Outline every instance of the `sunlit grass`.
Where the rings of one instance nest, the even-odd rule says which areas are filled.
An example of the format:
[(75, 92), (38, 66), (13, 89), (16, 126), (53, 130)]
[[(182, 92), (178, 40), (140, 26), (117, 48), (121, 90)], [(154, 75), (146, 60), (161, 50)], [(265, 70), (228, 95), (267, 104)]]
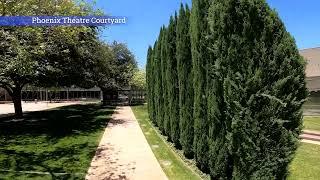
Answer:
[(133, 106), (132, 109), (148, 142), (151, 148), (162, 168), (169, 179), (176, 180), (194, 180), (201, 179), (199, 175), (192, 170), (174, 151), (164, 140), (159, 133), (158, 133), (149, 120), (147, 112), (147, 106), (145, 105), (143, 106)]
[(304, 118), (304, 129), (311, 130), (313, 130), (320, 131), (320, 116), (307, 116), (305, 117)]
[(297, 151), (294, 159), (290, 166), (290, 175), (288, 179), (291, 180), (318, 180), (320, 176), (320, 145), (309, 144), (305, 143), (301, 143), (301, 144)]

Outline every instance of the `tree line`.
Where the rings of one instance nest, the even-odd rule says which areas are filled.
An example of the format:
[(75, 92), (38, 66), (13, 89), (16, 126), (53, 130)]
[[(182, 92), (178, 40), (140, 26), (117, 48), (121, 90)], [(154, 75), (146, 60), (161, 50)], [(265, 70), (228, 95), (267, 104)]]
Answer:
[(265, 0), (193, 0), (191, 11), (187, 5), (181, 5), (179, 12), (170, 17), (169, 25), (160, 27), (160, 33), (153, 47), (148, 48), (146, 76), (147, 74), (148, 110), (150, 119), (175, 146), (182, 149), (186, 157), (195, 159), (198, 167), (204, 172), (209, 173), (212, 179), (285, 179), (288, 174), (288, 165), (291, 161), (297, 148), (302, 127), (302, 106), (308, 94), (305, 79), (305, 62), (299, 54), (294, 38), (288, 33), (283, 23), (276, 12), (269, 7)]
[[(76, 27), (68, 26), (42, 27), (29, 27), (0, 27), (0, 87), (5, 89), (13, 99), (16, 116), (22, 116), (21, 97), (21, 91), (26, 84), (42, 87), (65, 87), (76, 86), (85, 88), (100, 87), (104, 93), (108, 93), (113, 92), (122, 87), (128, 86), (137, 67), (137, 63), (134, 56), (130, 51), (125, 44), (115, 42), (108, 44), (99, 39), (100, 28), (80, 26)], [(0, 12), (2, 16), (51, 15), (57, 15), (65, 16), (72, 15), (76, 16), (93, 15), (102, 15), (101, 11), (94, 9), (93, 4), (89, 4), (84, 1), (55, 0), (43, 1), (36, 0), (20, 1), (7, 1), (5, 0), (0, 2)]]

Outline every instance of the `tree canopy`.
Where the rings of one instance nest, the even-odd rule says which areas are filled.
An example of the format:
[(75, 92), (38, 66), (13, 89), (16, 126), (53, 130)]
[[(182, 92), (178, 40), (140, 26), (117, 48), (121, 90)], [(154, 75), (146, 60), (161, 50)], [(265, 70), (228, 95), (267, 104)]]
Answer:
[(131, 88), (139, 90), (146, 90), (147, 87), (146, 82), (146, 71), (143, 69), (136, 69), (134, 72), (133, 76), (130, 82), (130, 84)]
[[(100, 40), (98, 36), (99, 32), (97, 27), (91, 27), (79, 26), (75, 27), (61, 26), (55, 27), (0, 27), (0, 34), (1, 41), (0, 46), (0, 87), (6, 89), (13, 99), (15, 106), (15, 111), (18, 116), (22, 116), (21, 99), (21, 90), (27, 84), (31, 84), (42, 87), (66, 87), (74, 85), (87, 88), (97, 86), (103, 89), (118, 89), (124, 86), (128, 86), (130, 80), (137, 65), (134, 55), (130, 51), (125, 44), (115, 42), (111, 44), (107, 44)], [(1, 15), (101, 15), (100, 10), (94, 10), (93, 6), (83, 1), (77, 2), (68, 0), (52, 1), (54, 0), (47, 1), (30, 0), (26, 1), (0, 1), (0, 11)]]

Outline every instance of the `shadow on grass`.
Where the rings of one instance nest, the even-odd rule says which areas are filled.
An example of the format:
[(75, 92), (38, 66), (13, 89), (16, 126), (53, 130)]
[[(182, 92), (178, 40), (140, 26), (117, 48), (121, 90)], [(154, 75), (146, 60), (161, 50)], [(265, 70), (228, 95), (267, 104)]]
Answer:
[(83, 178), (94, 154), (100, 138), (113, 112), (114, 107), (94, 104), (88, 105), (75, 105), (44, 111), (26, 113), (22, 119), (15, 119), (11, 117), (6, 117), (0, 118), (0, 170), (23, 171), (29, 171), (50, 172), (52, 179), (55, 173), (68, 173), (63, 177), (68, 177), (74, 174), (80, 173)]
[(32, 134), (36, 135), (45, 133), (46, 134), (52, 136), (52, 138), (56, 138), (60, 136), (65, 136), (69, 134), (91, 132), (96, 130), (106, 125), (106, 118), (98, 118), (101, 116), (109, 115), (113, 113), (113, 107), (109, 106), (105, 107), (101, 107), (100, 105), (73, 105), (45, 111), (32, 112), (24, 114), (24, 117), (20, 119), (16, 119), (12, 117), (6, 117), (0, 118), (0, 135), (15, 135)]

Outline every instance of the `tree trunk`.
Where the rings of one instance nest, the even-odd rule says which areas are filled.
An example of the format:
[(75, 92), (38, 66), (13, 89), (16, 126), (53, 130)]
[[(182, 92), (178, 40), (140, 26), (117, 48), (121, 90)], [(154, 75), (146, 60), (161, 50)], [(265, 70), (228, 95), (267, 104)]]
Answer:
[(21, 98), (21, 89), (17, 88), (15, 90), (14, 88), (12, 95), (12, 99), (14, 104), (15, 116), (18, 117), (22, 117), (23, 115), (22, 109)]

